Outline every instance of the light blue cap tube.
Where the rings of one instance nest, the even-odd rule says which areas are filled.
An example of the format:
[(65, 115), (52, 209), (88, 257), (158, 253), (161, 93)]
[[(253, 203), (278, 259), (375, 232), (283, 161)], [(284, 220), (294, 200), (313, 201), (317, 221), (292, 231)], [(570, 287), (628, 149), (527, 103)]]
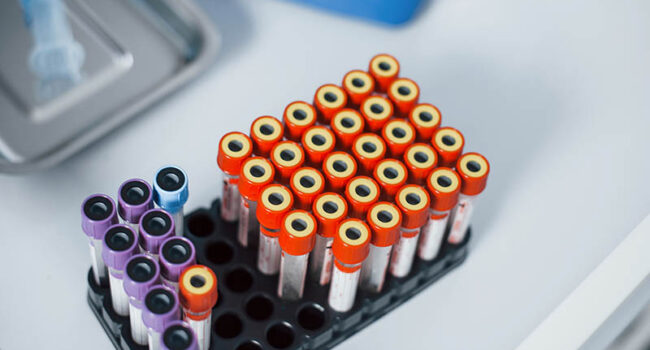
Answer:
[(188, 183), (188, 178), (185, 172), (178, 167), (172, 166), (167, 166), (158, 170), (153, 183), (154, 185), (154, 193), (153, 195), (154, 201), (158, 206), (171, 214), (175, 214), (180, 211), (181, 211), (189, 196)]

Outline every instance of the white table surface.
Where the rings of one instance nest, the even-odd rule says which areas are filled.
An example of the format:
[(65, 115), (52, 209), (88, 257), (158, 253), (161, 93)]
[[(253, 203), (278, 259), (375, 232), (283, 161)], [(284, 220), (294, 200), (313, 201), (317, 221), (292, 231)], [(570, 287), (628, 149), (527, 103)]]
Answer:
[(413, 77), (421, 86), (421, 100), (440, 106), (444, 124), (457, 127), (466, 135), (466, 150), (483, 152), (493, 165), (488, 187), (479, 201), (474, 223), (476, 233), (470, 256), (463, 266), (341, 345), (339, 349), (506, 349), (515, 347), (650, 211), (649, 160), (650, 132), (650, 1), (602, 1), (430, 0), (418, 18), (407, 26), (394, 29), (329, 14), (282, 1), (242, 0), (201, 0), (223, 34), (223, 50), (217, 63), (200, 80), (53, 170), (22, 176), (0, 176), (0, 272), (0, 349), (109, 349), (113, 347), (87, 307), (85, 278), (89, 263), (86, 239), (79, 228), (79, 204), (87, 194), (98, 192), (115, 193), (121, 181), (132, 176), (151, 179), (157, 167), (169, 163), (179, 164), (190, 174), (189, 210), (208, 205), (220, 191), (215, 159), (218, 139), (229, 130), (247, 130), (253, 118), (263, 114), (280, 115), (286, 104), (295, 99), (310, 100), (317, 86), (326, 82), (338, 83), (346, 71), (364, 67), (375, 52), (392, 52), (401, 62), (403, 76)]

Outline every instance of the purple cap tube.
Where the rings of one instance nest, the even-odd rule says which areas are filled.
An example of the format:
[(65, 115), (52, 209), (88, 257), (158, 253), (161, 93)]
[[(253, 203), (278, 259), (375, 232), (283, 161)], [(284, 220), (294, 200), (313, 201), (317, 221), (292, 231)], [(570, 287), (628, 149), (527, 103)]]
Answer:
[(174, 221), (171, 215), (162, 209), (153, 209), (146, 212), (141, 216), (139, 224), (140, 244), (141, 247), (146, 254), (156, 257), (159, 251), (163, 241), (170, 237), (174, 236)]
[[(180, 320), (181, 314), (179, 300), (177, 294), (172, 290), (166, 286), (158, 285), (150, 289), (145, 296), (142, 317), (145, 326), (149, 328), (150, 336), (150, 342), (159, 340), (161, 334), (170, 322)], [(153, 344), (151, 348), (158, 349), (158, 344)]]
[(124, 288), (126, 293), (129, 297), (132, 304), (141, 309), (142, 302), (148, 290), (153, 286), (159, 283), (159, 267), (157, 262), (149, 256), (142, 254), (137, 254), (128, 259), (125, 266), (124, 283)]
[(126, 222), (133, 225), (138, 225), (141, 216), (147, 211), (154, 207), (152, 189), (150, 185), (145, 180), (139, 179), (130, 179), (121, 184), (118, 190), (118, 212), (121, 218)]
[(182, 272), (187, 268), (195, 264), (196, 264), (196, 254), (194, 244), (186, 238), (174, 236), (165, 240), (161, 246), (159, 253), (161, 275), (165, 283), (171, 283), (170, 287), (175, 287), (177, 290), (177, 283)]
[(160, 276), (158, 262), (151, 257), (143, 254), (133, 255), (126, 263), (123, 281), (124, 289), (129, 298), (129, 318), (131, 329), (131, 334), (133, 341), (140, 345), (147, 345), (148, 339), (147, 329), (142, 320), (143, 302), (146, 294), (150, 288), (159, 283)]
[(136, 234), (130, 226), (117, 224), (109, 227), (104, 237), (103, 242), (102, 256), (106, 265), (109, 269), (109, 281), (111, 300), (113, 309), (119, 316), (128, 316), (129, 312), (129, 299), (124, 290), (123, 283), (123, 273), (127, 260), (138, 253), (138, 240)]
[(106, 267), (102, 258), (102, 239), (104, 234), (108, 227), (118, 222), (114, 201), (108, 196), (101, 194), (97, 194), (87, 197), (83, 202), (81, 208), (81, 223), (82, 229), (89, 239), (90, 251), (93, 275), (97, 285), (106, 285), (107, 281)]
[(124, 270), (127, 260), (138, 253), (138, 241), (136, 233), (134, 232), (132, 228), (126, 225), (118, 224), (109, 227), (104, 237), (102, 255), (105, 263), (110, 270), (111, 274), (122, 279), (122, 273)]
[(182, 321), (175, 321), (170, 323), (164, 331), (161, 337), (161, 350), (199, 350), (197, 339), (193, 331), (188, 324)]
[(101, 240), (105, 232), (109, 226), (119, 223), (114, 202), (109, 196), (101, 194), (95, 194), (86, 198), (83, 202), (81, 209), (81, 215), (82, 219), (81, 223), (82, 229), (89, 238)]

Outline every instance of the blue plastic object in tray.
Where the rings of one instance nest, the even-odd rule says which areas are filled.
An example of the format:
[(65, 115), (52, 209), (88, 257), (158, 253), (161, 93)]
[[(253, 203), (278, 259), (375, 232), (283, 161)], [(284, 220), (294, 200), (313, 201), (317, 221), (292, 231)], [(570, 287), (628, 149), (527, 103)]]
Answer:
[(336, 12), (368, 19), (394, 25), (405, 23), (413, 17), (420, 6), (425, 0), (290, 0), (293, 1), (308, 4)]

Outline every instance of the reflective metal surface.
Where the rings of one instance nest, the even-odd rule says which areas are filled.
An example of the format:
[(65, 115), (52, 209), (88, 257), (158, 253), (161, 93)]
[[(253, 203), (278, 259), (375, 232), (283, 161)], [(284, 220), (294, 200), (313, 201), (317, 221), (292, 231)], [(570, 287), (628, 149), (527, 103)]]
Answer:
[(217, 34), (207, 18), (188, 0), (11, 0), (0, 3), (0, 172), (17, 172), (33, 170), (55, 164), (92, 142), (195, 76), (212, 62), (217, 50)]

